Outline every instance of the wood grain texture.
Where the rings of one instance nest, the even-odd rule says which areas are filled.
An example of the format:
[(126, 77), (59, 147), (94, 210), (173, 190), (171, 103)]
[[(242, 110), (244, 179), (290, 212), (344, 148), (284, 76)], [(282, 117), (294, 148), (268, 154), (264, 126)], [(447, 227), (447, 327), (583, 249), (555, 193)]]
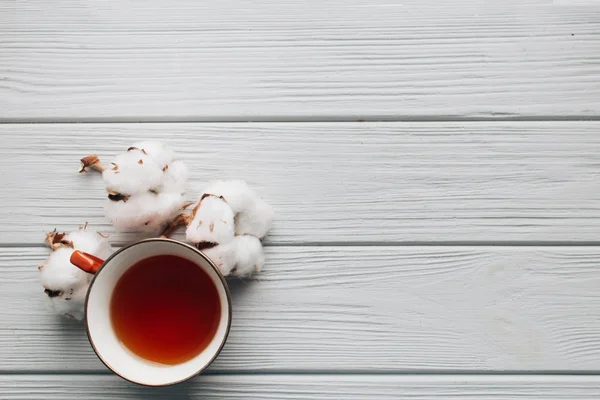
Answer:
[[(168, 141), (180, 154), (190, 169), (190, 198), (195, 198), (208, 180), (240, 178), (249, 181), (276, 209), (275, 228), (268, 240), (269, 244), (327, 243), (482, 242), (597, 241), (600, 224), (600, 135), (600, 122), (472, 122), (468, 123), (307, 123), (215, 124), (0, 124), (0, 175), (4, 188), (0, 213), (0, 235), (4, 244), (41, 244), (46, 230), (72, 230), (87, 220), (95, 230), (114, 233), (104, 217), (103, 207), (106, 196), (101, 178), (98, 174), (78, 175), (77, 170), (80, 157), (95, 152), (107, 162), (136, 141), (144, 138)], [(136, 235), (111, 234), (112, 241), (121, 245)]]
[[(599, 247), (349, 247), (281, 247), (268, 247), (266, 270), (251, 281), (230, 280), (234, 314), (231, 334), (223, 352), (211, 368), (210, 373), (276, 373), (345, 372), (519, 371), (600, 371), (600, 300)], [(64, 320), (47, 312), (41, 302), (45, 295), (38, 280), (37, 265), (43, 261), (47, 252), (39, 248), (1, 248), (0, 253), (0, 322), (0, 371), (64, 372), (107, 371), (91, 350), (81, 323)]]
[(435, 376), (318, 375), (293, 376), (289, 375), (260, 376), (244, 375), (210, 376), (199, 376), (190, 381), (173, 387), (161, 388), (150, 388), (137, 386), (114, 376), (99, 376), (79, 375), (57, 376), (26, 375), (22, 376), (0, 376), (0, 390), (5, 400), (60, 400), (83, 399), (89, 400), (156, 399), (192, 399), (201, 398), (205, 400), (228, 399), (279, 399), (309, 399), (313, 400), (332, 399), (396, 399), (403, 398), (419, 400), (460, 400), (470, 398), (489, 400), (519, 399), (524, 400), (554, 400), (558, 399), (581, 400), (597, 399), (600, 391), (600, 378), (595, 376), (475, 376), (471, 375)]
[(213, 2), (155, 0), (138, 3), (119, 1), (66, 0), (57, 3), (40, 0), (0, 3), (0, 120), (123, 120), (295, 120), (377, 118), (476, 118), (584, 116), (600, 116), (600, 41), (599, 2), (579, 6), (545, 0), (464, 0), (449, 2), (434, 0), (380, 0), (282, 1), (278, 0)]

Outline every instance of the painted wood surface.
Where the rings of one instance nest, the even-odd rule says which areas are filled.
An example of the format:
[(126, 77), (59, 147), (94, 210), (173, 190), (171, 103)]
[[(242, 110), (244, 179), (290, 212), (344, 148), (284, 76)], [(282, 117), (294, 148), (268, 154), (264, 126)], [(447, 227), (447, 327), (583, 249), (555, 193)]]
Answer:
[[(600, 371), (600, 292), (600, 248), (596, 247), (389, 247), (295, 247), (280, 246), (267, 248), (267, 268), (254, 281), (231, 280), (234, 315), (231, 335), (223, 352), (210, 369), (211, 373), (354, 372), (372, 373), (451, 371)], [(43, 261), (48, 251), (42, 248), (0, 248), (0, 304), (0, 371), (50, 371), (54, 372), (107, 371), (91, 351), (82, 324), (64, 320), (47, 312), (41, 301), (45, 295), (38, 280), (37, 265)]]
[(532, 400), (596, 400), (600, 391), (600, 379), (595, 376), (481, 376), (465, 375), (443, 376), (401, 376), (337, 375), (316, 376), (310, 375), (281, 375), (261, 376), (247, 375), (201, 376), (179, 386), (158, 389), (136, 386), (111, 376), (72, 375), (68, 376), (36, 375), (0, 376), (0, 390), (5, 400), (78, 400), (83, 398), (87, 400), (158, 399), (202, 399), (206, 400), (227, 399), (271, 399), (284, 400), (288, 399), (309, 400), (337, 399), (362, 400), (370, 399), (461, 400), (471, 398), (479, 400), (502, 400), (509, 399)]
[(378, 0), (282, 1), (278, 0), (213, 2), (155, 0), (137, 3), (114, 0), (100, 2), (89, 0), (37, 1), (0, 3), (0, 118), (5, 121), (35, 121), (242, 120), (324, 120), (390, 118), (442, 119), (455, 118), (598, 117), (600, 109), (600, 45), (598, 39), (600, 4), (593, 0), (577, 3), (553, 0), (461, 0), (452, 2), (435, 0)]
[[(599, 0), (343, 0), (307, 1), (273, 0), (212, 2), (153, 0), (143, 2), (75, 0), (0, 2), (0, 305), (0, 399), (335, 399), (598, 399), (600, 395), (600, 241), (600, 156), (600, 23)], [(142, 389), (111, 375), (92, 353), (81, 324), (60, 319), (45, 311), (36, 267), (48, 252), (40, 245), (46, 229), (70, 230), (88, 220), (93, 228), (107, 232), (116, 246), (135, 239), (135, 235), (114, 233), (102, 216), (103, 187), (99, 176), (75, 174), (80, 157), (91, 151), (106, 159), (141, 138), (166, 140), (181, 154), (191, 169), (194, 195), (211, 179), (242, 178), (256, 186), (277, 211), (276, 227), (267, 241), (267, 268), (253, 280), (230, 280), (234, 301), (234, 325), (226, 349), (206, 374), (174, 388)]]
[[(190, 169), (190, 197), (194, 198), (209, 180), (238, 178), (248, 180), (275, 207), (277, 215), (275, 227), (267, 242), (272, 244), (448, 243), (500, 243), (597, 242), (600, 223), (600, 122), (466, 122), (462, 123), (310, 123), (204, 124), (0, 124), (0, 169), (5, 190), (2, 197), (0, 233), (4, 244), (41, 244), (44, 229), (70, 230), (89, 220), (99, 231), (114, 232), (104, 217), (105, 190), (99, 174), (77, 175), (79, 159), (93, 151), (106, 161), (141, 138), (166, 140), (180, 153)], [(112, 241), (122, 244), (135, 236), (112, 234)]]

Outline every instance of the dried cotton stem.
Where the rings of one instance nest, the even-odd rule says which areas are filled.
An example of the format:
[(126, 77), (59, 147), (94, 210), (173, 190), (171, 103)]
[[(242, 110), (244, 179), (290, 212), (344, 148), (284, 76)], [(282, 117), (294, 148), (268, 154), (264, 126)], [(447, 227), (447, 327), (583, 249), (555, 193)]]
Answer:
[(180, 214), (172, 221), (171, 221), (161, 234), (160, 237), (163, 238), (167, 238), (171, 236), (172, 234), (179, 226), (184, 225), (188, 225), (190, 221), (190, 215)]
[(54, 231), (46, 233), (45, 242), (53, 251), (55, 251), (61, 248), (73, 248), (73, 243), (66, 239), (67, 233), (60, 233), (55, 229)]
[(80, 164), (78, 172), (81, 173), (85, 173), (88, 171), (88, 167), (96, 170), (100, 172), (103, 172), (105, 168), (104, 167), (101, 163), (97, 155), (93, 154), (83, 158), (80, 160)]

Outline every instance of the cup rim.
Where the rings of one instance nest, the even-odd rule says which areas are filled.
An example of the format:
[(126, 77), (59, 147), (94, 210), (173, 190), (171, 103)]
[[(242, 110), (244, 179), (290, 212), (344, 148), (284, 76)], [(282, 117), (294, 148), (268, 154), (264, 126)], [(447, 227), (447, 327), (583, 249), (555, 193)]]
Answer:
[[(230, 291), (226, 281), (224, 277), (213, 261), (198, 249), (186, 243), (174, 239), (166, 238), (150, 238), (143, 239), (122, 247), (106, 258), (101, 266), (93, 276), (87, 291), (84, 305), (85, 313), (84, 319), (87, 338), (94, 352), (100, 361), (109, 369), (121, 378), (135, 384), (148, 387), (163, 387), (172, 386), (188, 380), (204, 372), (214, 361), (220, 354), (228, 338), (232, 322), (232, 303)], [(225, 290), (228, 309), (228, 319), (224, 337), (217, 350), (210, 360), (200, 369), (191, 375), (176, 381), (163, 384), (151, 384), (138, 382), (130, 379), (117, 372), (107, 361), (105, 361), (97, 349), (91, 337), (88, 320), (88, 302), (91, 290), (96, 278), (108, 263), (111, 260), (120, 253), (131, 247), (147, 242), (155, 242), (153, 241), (168, 242), (182, 246), (190, 249), (202, 257), (217, 274)]]

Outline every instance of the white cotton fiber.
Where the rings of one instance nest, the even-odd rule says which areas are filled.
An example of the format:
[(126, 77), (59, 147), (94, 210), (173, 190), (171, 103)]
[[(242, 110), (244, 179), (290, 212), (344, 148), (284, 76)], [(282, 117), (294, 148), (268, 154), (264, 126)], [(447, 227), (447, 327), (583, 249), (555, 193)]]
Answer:
[(186, 236), (187, 240), (195, 244), (204, 243), (226, 244), (232, 240), (234, 235), (234, 216), (230, 206), (221, 198), (213, 196), (206, 196), (195, 205), (192, 212), (191, 220), (186, 229)]
[(70, 319), (75, 319), (81, 321), (85, 316), (85, 300), (89, 286), (86, 285), (68, 292), (61, 297), (54, 297), (50, 298), (44, 294), (42, 295), (47, 298), (44, 301), (46, 308), (53, 313), (59, 315), (66, 317)]
[(233, 240), (226, 244), (218, 245), (214, 247), (202, 250), (201, 250), (206, 256), (210, 258), (217, 267), (223, 276), (228, 276), (233, 268), (235, 268), (236, 262), (235, 244)]
[(262, 245), (259, 239), (253, 236), (243, 235), (241, 236), (236, 236), (235, 243), (236, 241), (236, 265), (235, 269), (231, 274), (234, 276), (245, 277), (250, 275), (255, 272), (260, 272), (264, 264), (264, 254)]
[(187, 169), (183, 161), (177, 159), (175, 152), (169, 147), (159, 142), (147, 141), (137, 142), (127, 150), (117, 155), (113, 164), (113, 169), (108, 168), (103, 171), (103, 175), (109, 195), (106, 202), (105, 211), (107, 217), (115, 227), (117, 231), (140, 232), (151, 234), (158, 234), (179, 212), (185, 201), (188, 175)]
[(241, 235), (252, 235), (261, 238), (265, 237), (271, 228), (273, 219), (273, 210), (270, 205), (265, 202), (261, 199), (257, 197), (251, 207), (236, 214), (235, 221), (235, 226), (236, 234)]
[(246, 182), (239, 180), (232, 180), (228, 181), (220, 181), (212, 182), (204, 192), (210, 194), (223, 197), (232, 210), (235, 216), (235, 233), (239, 235), (250, 235), (262, 238), (266, 235), (272, 226), (273, 214), (273, 210), (253, 189), (248, 186)]
[(169, 192), (177, 192), (184, 193), (186, 189), (188, 177), (188, 171), (186, 166), (183, 161), (178, 160), (172, 162), (164, 172), (162, 184), (162, 190)]
[(70, 257), (74, 250), (73, 248), (68, 248), (64, 247), (58, 249), (52, 253), (40, 269), (40, 278), (45, 288), (50, 290), (67, 292), (70, 288), (76, 288), (82, 285), (89, 283), (92, 275), (81, 270), (70, 263)]
[(243, 236), (236, 236), (231, 242), (208, 249), (202, 251), (215, 263), (224, 276), (232, 275), (230, 276), (246, 277), (261, 270), (264, 264), (264, 252), (260, 240), (253, 236), (241, 235)]
[(126, 201), (114, 201), (108, 200), (105, 205), (105, 212), (107, 217), (115, 227), (117, 231), (133, 231), (157, 234), (178, 214), (185, 200), (185, 196), (178, 192), (163, 192), (156, 194), (147, 192), (130, 196)]
[(133, 195), (139, 193), (147, 192), (150, 190), (158, 190), (162, 184), (163, 174), (162, 168), (155, 162), (153, 158), (145, 154), (138, 150), (133, 150), (118, 154), (109, 167), (102, 172), (107, 191), (119, 193), (125, 195)]
[(54, 250), (43, 264), (39, 267), (41, 283), (44, 289), (46, 302), (49, 308), (55, 313), (80, 320), (84, 318), (84, 306), (85, 298), (92, 276), (71, 264), (70, 257), (74, 250), (78, 250), (95, 255), (100, 258), (105, 259), (111, 255), (113, 251), (108, 241), (102, 236), (96, 232), (86, 231), (86, 229), (66, 234), (53, 232), (47, 235), (47, 242)]
[(153, 158), (158, 165), (159, 165), (161, 169), (167, 166), (173, 162), (176, 158), (175, 152), (168, 146), (160, 142), (154, 141), (142, 141), (136, 143), (132, 146), (144, 152)]

